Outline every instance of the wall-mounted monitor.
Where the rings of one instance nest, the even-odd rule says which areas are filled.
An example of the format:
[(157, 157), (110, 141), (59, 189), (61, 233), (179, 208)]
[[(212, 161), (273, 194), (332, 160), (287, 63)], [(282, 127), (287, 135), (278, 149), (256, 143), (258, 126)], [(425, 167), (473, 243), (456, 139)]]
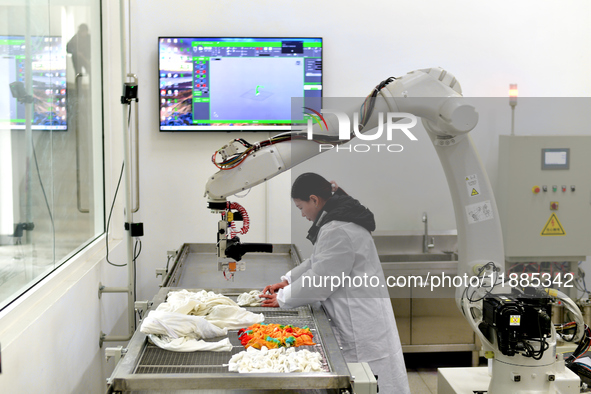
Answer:
[(305, 38), (283, 37), (278, 38), (234, 37), (159, 37), (159, 97), (160, 131), (272, 131), (291, 130), (294, 125), (305, 124), (303, 110), (297, 115), (292, 114), (292, 98), (303, 98), (305, 107), (320, 111), (322, 94), (322, 38)]
[[(31, 124), (31, 130), (67, 130), (66, 69), (66, 51), (61, 37), (44, 37), (36, 36), (30, 37), (30, 51), (27, 51), (25, 36), (0, 36), (0, 129), (26, 129), (26, 105), (11, 94), (10, 84), (16, 82), (26, 86), (27, 61), (31, 62), (33, 109)], [(26, 56), (31, 56), (29, 61)]]

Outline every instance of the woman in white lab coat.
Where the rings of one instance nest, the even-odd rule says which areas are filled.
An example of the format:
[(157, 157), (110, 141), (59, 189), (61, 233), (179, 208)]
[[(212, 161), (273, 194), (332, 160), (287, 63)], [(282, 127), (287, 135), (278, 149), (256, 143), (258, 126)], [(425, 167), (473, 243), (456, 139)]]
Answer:
[(282, 282), (267, 286), (263, 291), (263, 306), (293, 308), (318, 301), (322, 303), (334, 324), (335, 335), (347, 362), (367, 362), (378, 379), (380, 394), (401, 393), (410, 393), (399, 336), (380, 261), (370, 232), (376, 228), (373, 214), (356, 200), (318, 174), (306, 173), (298, 177), (292, 187), (291, 197), (305, 218), (313, 222), (307, 237), (314, 245), (311, 257), (281, 278)]

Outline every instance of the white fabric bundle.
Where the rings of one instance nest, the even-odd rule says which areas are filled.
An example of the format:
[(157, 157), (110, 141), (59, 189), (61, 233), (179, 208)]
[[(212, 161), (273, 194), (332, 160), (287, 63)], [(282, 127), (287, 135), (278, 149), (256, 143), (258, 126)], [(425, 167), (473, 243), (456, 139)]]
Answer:
[(206, 342), (201, 339), (203, 338), (207, 339), (227, 335), (227, 329), (219, 327), (210, 323), (204, 317), (184, 315), (180, 313), (160, 311), (156, 310), (150, 312), (147, 317), (143, 320), (140, 331), (148, 336), (155, 345), (163, 349), (181, 352), (190, 352), (199, 350), (204, 351), (231, 351), (232, 347), (228, 338), (217, 342)]
[(153, 343), (160, 348), (171, 351), (182, 352), (205, 351), (231, 351), (233, 346), (231, 344), (229, 338), (226, 338), (217, 342), (208, 342), (187, 337), (182, 337), (174, 339), (167, 336), (161, 336), (150, 334), (148, 336)]
[(162, 303), (143, 320), (140, 331), (146, 334), (155, 345), (167, 350), (185, 352), (201, 350), (206, 351), (230, 351), (232, 347), (228, 338), (218, 342), (207, 342), (200, 340), (228, 335), (226, 330), (246, 327), (264, 321), (264, 314), (255, 314), (240, 307), (232, 300), (222, 295), (207, 291), (192, 292), (182, 290), (169, 292), (166, 302)]
[(259, 296), (263, 294), (260, 290), (254, 290), (240, 294), (237, 298), (237, 304), (240, 306), (248, 306), (252, 307), (261, 306), (263, 299)]
[(167, 336), (173, 338), (187, 337), (200, 339), (204, 338), (207, 339), (227, 335), (227, 329), (218, 327), (209, 322), (204, 317), (196, 316), (184, 315), (180, 313), (159, 311), (151, 311), (143, 321), (140, 330), (144, 334), (154, 334)]
[(284, 348), (268, 349), (263, 346), (260, 350), (250, 347), (246, 350), (234, 355), (229, 362), (229, 371), (232, 372), (238, 371), (240, 373), (258, 373), (273, 372), (277, 373), (304, 372), (315, 372), (322, 371), (321, 354), (304, 350), (295, 351), (295, 348)]
[(157, 310), (163, 310), (171, 312), (176, 312), (200, 316), (204, 316), (210, 313), (211, 309), (216, 305), (224, 305), (239, 306), (228, 297), (212, 292), (208, 292), (204, 290), (197, 292), (191, 292), (187, 290), (181, 290), (179, 291), (172, 291), (168, 293), (166, 302), (159, 305)]
[(166, 311), (199, 316), (202, 316), (213, 324), (221, 328), (235, 329), (244, 328), (257, 323), (264, 321), (264, 314), (255, 314), (240, 307), (228, 297), (212, 292), (208, 292), (203, 290), (198, 292), (190, 292), (186, 290), (168, 292), (167, 302), (158, 305), (157, 311)]
[(204, 318), (212, 324), (221, 328), (234, 329), (238, 329), (248, 327), (254, 324), (264, 322), (264, 316), (262, 313), (256, 314), (237, 306), (221, 305), (217, 305), (212, 308), (210, 313)]

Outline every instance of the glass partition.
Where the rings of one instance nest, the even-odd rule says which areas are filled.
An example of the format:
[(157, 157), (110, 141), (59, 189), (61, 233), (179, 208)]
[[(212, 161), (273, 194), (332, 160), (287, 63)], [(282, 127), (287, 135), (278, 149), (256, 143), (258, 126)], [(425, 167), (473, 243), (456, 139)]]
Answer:
[(66, 261), (104, 231), (104, 215), (102, 121), (100, 0), (59, 1), (37, 0), (0, 0), (0, 310), (6, 306)]

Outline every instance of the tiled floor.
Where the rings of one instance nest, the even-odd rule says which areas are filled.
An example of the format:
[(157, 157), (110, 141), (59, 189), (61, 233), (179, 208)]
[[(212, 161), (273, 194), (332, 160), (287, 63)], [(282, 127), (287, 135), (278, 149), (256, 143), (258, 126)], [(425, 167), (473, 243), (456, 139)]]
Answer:
[(433, 394), (437, 393), (437, 368), (421, 368), (419, 369), (411, 369), (407, 370), (408, 374), (409, 383), (412, 394)]
[(437, 393), (437, 368), (460, 367), (470, 367), (472, 362), (472, 354), (469, 352), (458, 352), (456, 353), (418, 353), (404, 354), (410, 388), (412, 394), (433, 394)]

